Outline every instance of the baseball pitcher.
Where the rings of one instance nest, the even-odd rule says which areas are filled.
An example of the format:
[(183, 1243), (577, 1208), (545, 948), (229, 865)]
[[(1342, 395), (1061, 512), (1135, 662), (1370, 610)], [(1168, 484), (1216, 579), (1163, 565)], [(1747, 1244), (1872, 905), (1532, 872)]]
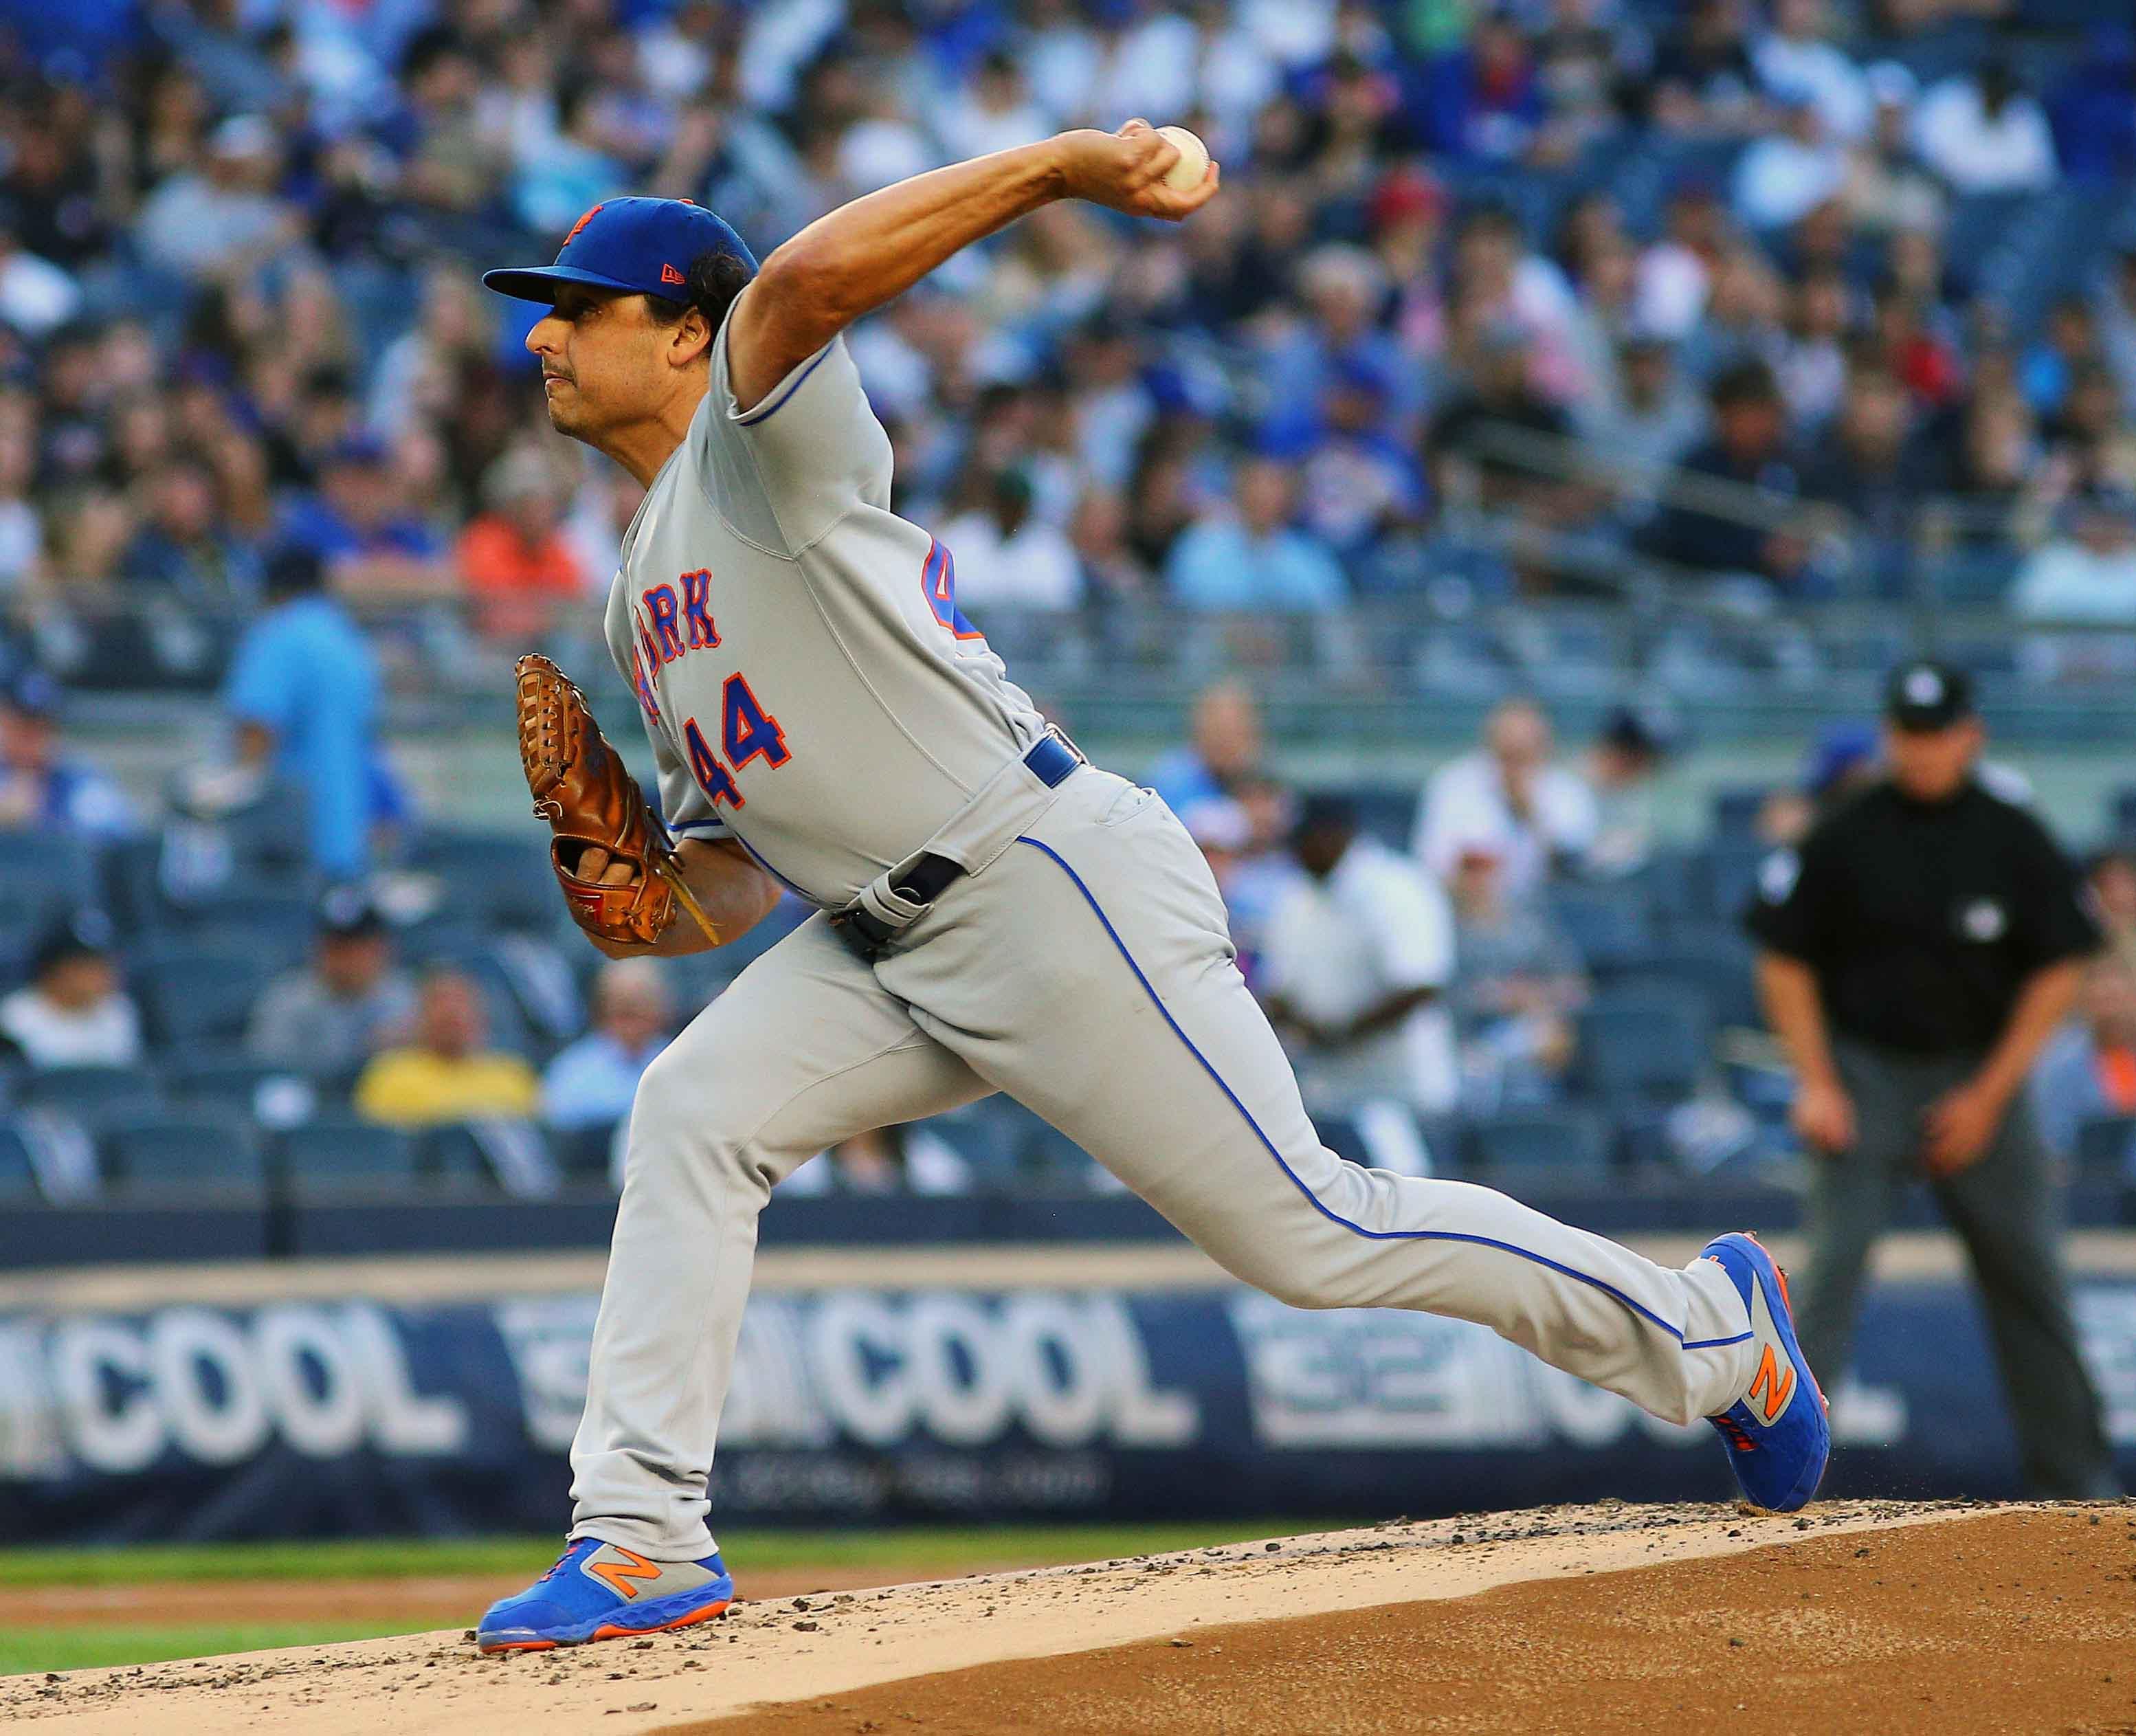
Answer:
[(1750, 1238), (1721, 1236), (1687, 1268), (1672, 1270), (1478, 1186), (1362, 1169), (1319, 1143), (1280, 1046), (1235, 967), (1224, 906), (1197, 847), (1156, 795), (1093, 764), (1043, 720), (957, 604), (954, 551), (891, 512), (891, 452), (840, 333), (962, 250), (1048, 201), (1070, 197), (1177, 222), (1217, 194), (1216, 168), (1186, 192), (1164, 185), (1176, 148), (1136, 120), (1114, 134), (1084, 129), (918, 176), (835, 210), (758, 263), (716, 216), (687, 201), (619, 197), (580, 218), (551, 266), (488, 272), (489, 288), (548, 305), (530, 336), (555, 427), (609, 455), (646, 486), (606, 607), (606, 641), (635, 693), (658, 769), (664, 835), (563, 675), (541, 657), (521, 663), (522, 752), (572, 913), (609, 955), (691, 953), (742, 933), (789, 887), (818, 912), (752, 964), (648, 1069), (638, 1093), (574, 1467), (570, 1540), (554, 1569), (483, 1617), (483, 1650), (536, 1649), (685, 1626), (720, 1612), (734, 1589), (707, 1528), (706, 1480), (750, 1276), (759, 1213), (797, 1165), (850, 1136), (1005, 1091), (1065, 1132), (1235, 1276), (1300, 1307), (1401, 1307), (1472, 1320), (1665, 1419), (1711, 1418), (1752, 1502), (1786, 1511), (1810, 1499), (1828, 1452), (1824, 1404), (1797, 1346), (1779, 1272)]

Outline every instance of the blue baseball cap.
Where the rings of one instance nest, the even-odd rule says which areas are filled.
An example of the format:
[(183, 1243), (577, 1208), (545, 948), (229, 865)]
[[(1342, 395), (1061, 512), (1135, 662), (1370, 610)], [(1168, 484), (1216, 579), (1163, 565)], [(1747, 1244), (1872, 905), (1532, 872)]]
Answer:
[(714, 213), (687, 200), (624, 196), (595, 205), (575, 221), (551, 266), (490, 269), (481, 279), (486, 287), (514, 298), (552, 304), (560, 284), (572, 284), (682, 300), (691, 264), (704, 253), (716, 252), (735, 255), (755, 274), (758, 262), (736, 233)]

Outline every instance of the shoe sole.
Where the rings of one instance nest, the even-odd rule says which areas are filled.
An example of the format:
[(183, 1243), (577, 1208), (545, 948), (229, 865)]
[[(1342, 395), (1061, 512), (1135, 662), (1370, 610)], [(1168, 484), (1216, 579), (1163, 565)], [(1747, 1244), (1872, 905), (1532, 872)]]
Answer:
[(534, 1651), (583, 1645), (614, 1638), (642, 1637), (700, 1624), (724, 1614), (735, 1601), (731, 1596), (649, 1626), (628, 1627), (604, 1622), (586, 1634), (531, 1637), (524, 1640), (478, 1641), (478, 1650), (485, 1656), (520, 1651)]
[[(1791, 1297), (1786, 1273), (1769, 1250), (1750, 1232), (1738, 1232), (1755, 1249), (1774, 1276), (1779, 1292), (1779, 1307), (1773, 1311), (1774, 1321), (1793, 1364), (1808, 1381), (1823, 1413), (1828, 1417), (1830, 1404), (1799, 1346), (1793, 1325)], [(1784, 1513), (1797, 1511), (1813, 1496), (1829, 1461), (1830, 1443), (1828, 1425), (1825, 1455), (1813, 1466), (1806, 1487), (1799, 1481), (1790, 1488), (1785, 1498), (1789, 1504), (1766, 1510)], [(1764, 1273), (1754, 1267), (1754, 1280), (1763, 1283)], [(1768, 1295), (1768, 1305), (1770, 1309), (1774, 1299)]]

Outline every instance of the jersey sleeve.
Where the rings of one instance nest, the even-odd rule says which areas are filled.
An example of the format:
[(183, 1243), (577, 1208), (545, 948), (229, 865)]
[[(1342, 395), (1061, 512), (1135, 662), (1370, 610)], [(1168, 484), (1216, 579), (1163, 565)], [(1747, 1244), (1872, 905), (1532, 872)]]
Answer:
[(796, 366), (762, 400), (744, 411), (735, 400), (727, 364), (731, 308), (715, 342), (711, 386), (699, 419), (700, 460), (704, 490), (734, 531), (780, 555), (798, 556), (855, 508), (867, 503), (887, 509), (891, 464), (890, 443), (867, 399), (858, 371), (841, 336)]
[(1760, 864), (1755, 891), (1743, 917), (1744, 927), (1760, 946), (1805, 963), (1817, 964), (1828, 954), (1832, 917), (1842, 890), (1839, 866), (1828, 823), (1816, 829), (1799, 849), (1782, 847), (1773, 851)]
[(2101, 931), (2087, 907), (2076, 870), (2041, 824), (2029, 812), (2012, 808), (2012, 819), (2020, 829), (2020, 881), (2022, 895), (2016, 938), (2031, 968), (2036, 970), (2096, 952), (2101, 944)]

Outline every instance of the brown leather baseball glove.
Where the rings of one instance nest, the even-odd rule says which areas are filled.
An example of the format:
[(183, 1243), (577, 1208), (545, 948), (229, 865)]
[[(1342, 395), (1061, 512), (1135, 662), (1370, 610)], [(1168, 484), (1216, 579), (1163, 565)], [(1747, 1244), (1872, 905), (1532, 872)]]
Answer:
[[(546, 656), (528, 653), (516, 664), (519, 744), (535, 814), (552, 825), (551, 862), (575, 922), (589, 935), (614, 944), (648, 947), (657, 943), (683, 908), (716, 945), (719, 937), (680, 880), (671, 845), (619, 755), (608, 743), (576, 686)], [(637, 869), (627, 885), (581, 879), (575, 870), (586, 851), (595, 846)]]

